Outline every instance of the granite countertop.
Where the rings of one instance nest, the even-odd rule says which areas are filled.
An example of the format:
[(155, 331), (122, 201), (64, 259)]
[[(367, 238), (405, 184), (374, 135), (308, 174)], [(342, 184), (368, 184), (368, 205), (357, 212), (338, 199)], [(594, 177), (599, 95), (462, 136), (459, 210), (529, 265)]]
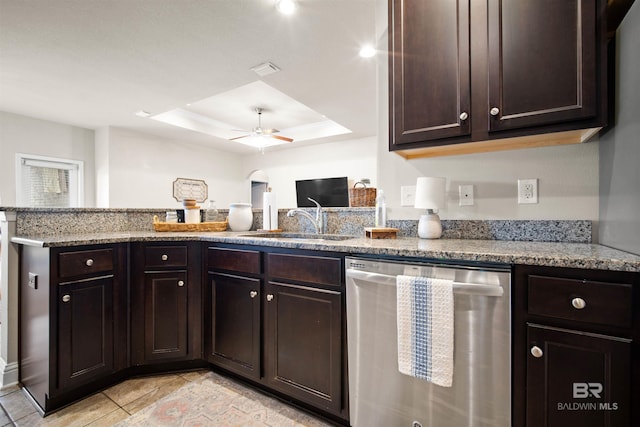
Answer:
[(67, 234), (51, 236), (18, 236), (11, 239), (13, 243), (46, 247), (63, 247), (95, 244), (155, 241), (200, 241), (329, 251), (368, 255), (417, 257), (423, 258), (491, 263), (538, 265), (545, 266), (640, 272), (640, 256), (596, 244), (484, 240), (446, 239), (429, 240), (414, 238), (382, 239), (371, 239), (360, 237), (344, 240), (297, 239), (266, 237), (261, 237), (255, 232), (150, 232), (139, 232)]

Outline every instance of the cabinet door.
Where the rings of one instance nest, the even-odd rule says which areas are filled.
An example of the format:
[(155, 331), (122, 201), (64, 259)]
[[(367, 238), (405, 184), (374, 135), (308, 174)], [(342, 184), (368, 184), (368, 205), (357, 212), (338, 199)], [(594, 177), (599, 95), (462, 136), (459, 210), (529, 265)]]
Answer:
[(452, 0), (408, 1), (404, 0), (394, 0), (389, 2), (390, 53), (389, 58), (390, 90), (390, 148), (404, 144), (458, 136), (469, 135), (471, 130), (470, 91), (469, 2)]
[(593, 427), (630, 425), (630, 368), (631, 344), (629, 340), (529, 324), (527, 328), (527, 337), (529, 345), (526, 367), (527, 377), (526, 417), (528, 426), (564, 427), (569, 426)]
[(113, 294), (114, 280), (112, 276), (88, 281), (59, 285), (57, 289), (57, 303), (59, 319), (57, 355), (58, 375), (58, 388), (71, 388), (112, 373), (114, 368), (113, 339)]
[(188, 316), (187, 303), (187, 272), (179, 272), (157, 272), (145, 274), (144, 329), (144, 344), (145, 360), (149, 361), (182, 358), (187, 356)]
[(249, 278), (226, 274), (209, 273), (211, 322), (207, 338), (208, 360), (213, 363), (247, 377), (259, 380), (261, 375), (260, 368), (260, 328), (261, 324), (260, 315), (260, 279)]
[(601, 1), (593, 0), (533, 1), (489, 0), (489, 115), (489, 131), (495, 131), (592, 118), (598, 113), (597, 103), (599, 98), (597, 91), (599, 46), (605, 49), (603, 34), (597, 27)]
[(341, 404), (342, 370), (342, 336), (341, 332), (342, 316), (342, 298), (340, 292), (271, 282), (265, 286), (265, 366), (267, 383), (272, 387), (290, 396), (335, 414), (340, 414)]

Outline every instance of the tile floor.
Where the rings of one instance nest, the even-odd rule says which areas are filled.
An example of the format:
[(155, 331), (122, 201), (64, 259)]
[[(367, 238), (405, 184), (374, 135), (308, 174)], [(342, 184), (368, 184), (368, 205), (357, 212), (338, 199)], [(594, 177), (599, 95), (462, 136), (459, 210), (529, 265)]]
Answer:
[[(132, 415), (144, 410), (163, 398), (178, 393), (181, 388), (198, 381), (209, 380), (213, 374), (206, 370), (175, 374), (170, 374), (130, 379), (88, 397), (46, 417), (42, 418), (17, 385), (0, 391), (0, 426), (100, 426), (127, 425), (127, 420), (134, 421)], [(324, 423), (283, 403), (260, 394), (255, 400), (270, 400), (269, 406), (276, 408), (281, 405), (283, 413), (287, 413), (297, 426), (329, 426)], [(253, 391), (247, 389), (247, 395), (257, 396)], [(245, 387), (235, 382), (234, 387), (241, 389)]]

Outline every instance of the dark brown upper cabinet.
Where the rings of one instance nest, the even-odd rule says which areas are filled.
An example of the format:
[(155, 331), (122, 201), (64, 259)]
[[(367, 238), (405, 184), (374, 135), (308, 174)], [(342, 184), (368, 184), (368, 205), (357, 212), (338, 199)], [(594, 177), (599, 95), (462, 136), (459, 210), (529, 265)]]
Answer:
[(439, 0), (421, 1), (389, 0), (389, 115), (390, 149), (407, 158), (423, 157), (584, 142), (606, 125), (607, 94), (606, 89), (607, 44), (606, 37), (606, 2), (602, 0), (568, 0), (560, 2), (535, 2), (520, 0), (489, 0), (482, 2)]
[(390, 90), (390, 121), (392, 149), (419, 142), (470, 135), (471, 129), (469, 116), (471, 112), (470, 81), (470, 49), (469, 2), (446, 1), (427, 1), (407, 2), (400, 0), (391, 0), (390, 5)]

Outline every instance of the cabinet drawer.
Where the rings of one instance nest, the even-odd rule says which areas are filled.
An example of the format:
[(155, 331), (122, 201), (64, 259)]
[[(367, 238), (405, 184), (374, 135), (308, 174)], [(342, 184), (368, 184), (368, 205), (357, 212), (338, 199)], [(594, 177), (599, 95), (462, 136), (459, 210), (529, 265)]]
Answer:
[(145, 267), (186, 267), (187, 263), (187, 246), (147, 246), (145, 249)]
[(257, 274), (261, 274), (261, 254), (259, 251), (224, 248), (208, 248), (208, 265), (209, 269), (219, 269)]
[(64, 278), (89, 274), (95, 273), (112, 271), (114, 267), (113, 255), (113, 251), (110, 247), (109, 249), (101, 249), (60, 253), (58, 256), (58, 271), (59, 277)]
[(629, 284), (611, 283), (540, 276), (530, 275), (528, 279), (528, 312), (531, 314), (612, 326), (625, 327), (630, 327), (632, 320), (632, 286)]
[(268, 253), (268, 262), (269, 276), (273, 278), (285, 279), (337, 286), (341, 286), (341, 272), (342, 262), (340, 258), (300, 255)]

